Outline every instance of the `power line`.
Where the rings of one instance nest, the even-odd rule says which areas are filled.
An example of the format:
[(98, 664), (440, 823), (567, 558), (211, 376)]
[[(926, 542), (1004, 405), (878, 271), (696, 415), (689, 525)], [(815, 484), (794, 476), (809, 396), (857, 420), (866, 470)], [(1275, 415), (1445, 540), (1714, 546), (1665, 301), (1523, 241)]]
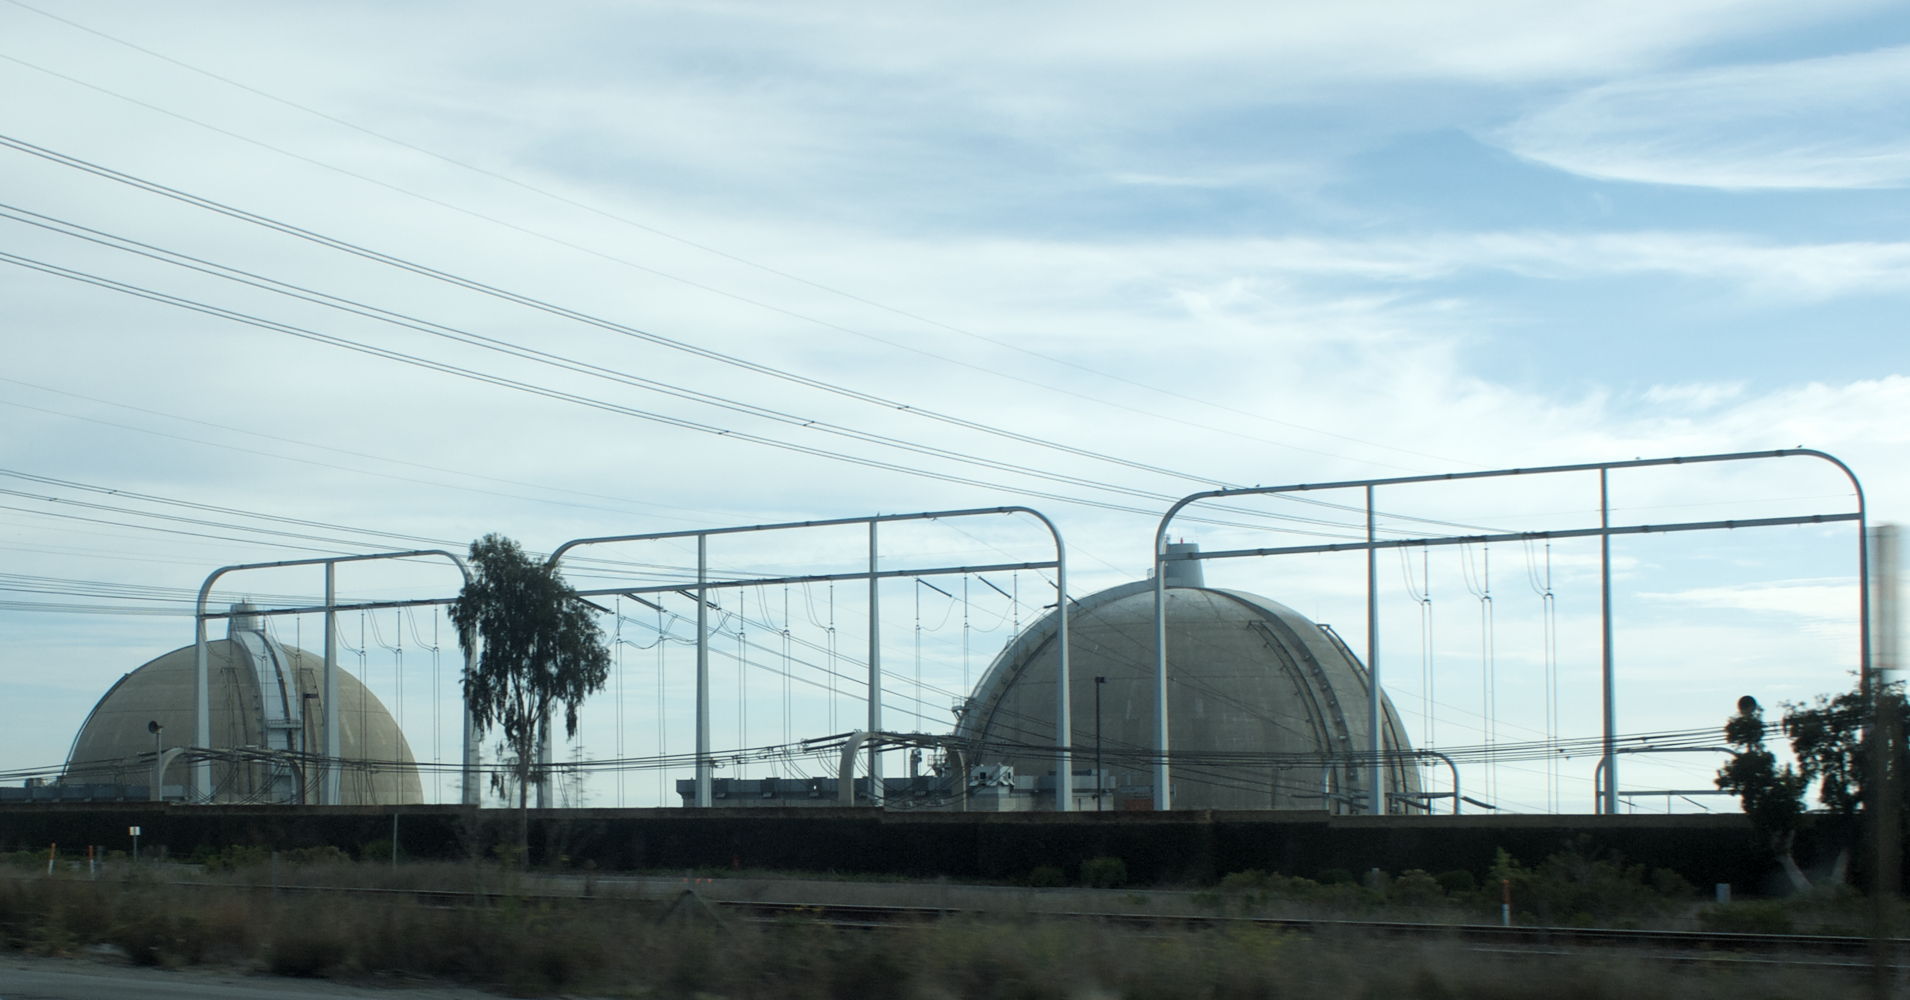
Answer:
[[(745, 441), (817, 457), (829, 458), (879, 470), (903, 473), (954, 484), (1001, 490), (1026, 496), (1113, 511), (1153, 516), (1154, 510), (990, 482), (810, 446), (644, 410), (471, 369), (280, 322), (14, 254), (0, 253), (0, 261), (161, 303), (444, 374), (688, 430)], [(1187, 519), (1242, 528), (1261, 527), (1209, 519)], [(1345, 537), (1353, 536), (1284, 528), (1292, 533)]]
[[(1400, 454), (1465, 465), (1457, 460), (1393, 446), (1215, 403), (1211, 400), (1150, 384), (960, 327), (785, 271), (623, 216), (588, 203), (363, 126), (16, 0), (7, 2), (203, 76), (371, 137), (676, 243), (820, 291), (990, 345), (1178, 400), (1211, 407), (1227, 413)], [(1333, 458), (1345, 458), (1340, 454), (1241, 433), (1236, 429), (1214, 426), (1103, 399), (963, 361), (727, 291), (526, 228), (226, 130), (161, 107), (9, 56), (24, 66), (247, 143), (533, 237), (731, 299), (953, 365), (1103, 405), (1198, 429)], [(1367, 464), (1396, 467), (1368, 460)]]

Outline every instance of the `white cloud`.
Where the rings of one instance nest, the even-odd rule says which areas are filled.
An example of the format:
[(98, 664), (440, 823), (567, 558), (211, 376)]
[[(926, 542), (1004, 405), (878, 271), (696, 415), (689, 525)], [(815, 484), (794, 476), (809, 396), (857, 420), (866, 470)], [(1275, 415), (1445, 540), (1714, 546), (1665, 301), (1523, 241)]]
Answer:
[(1697, 607), (1745, 611), (1804, 619), (1813, 624), (1833, 624), (1847, 628), (1857, 603), (1857, 586), (1850, 580), (1789, 580), (1755, 585), (1706, 587), (1661, 593), (1641, 593), (1641, 597), (1677, 602)]
[(1711, 410), (1742, 395), (1744, 390), (1743, 383), (1732, 382), (1728, 383), (1696, 383), (1656, 384), (1649, 387), (1644, 394), (1646, 401), (1659, 405), (1676, 407), (1693, 412)]
[(1495, 138), (1515, 154), (1575, 173), (1616, 180), (1739, 189), (1888, 188), (1910, 182), (1910, 47), (1892, 47), (1866, 53), (1637, 77), (1590, 88), (1528, 115), (1500, 131)]

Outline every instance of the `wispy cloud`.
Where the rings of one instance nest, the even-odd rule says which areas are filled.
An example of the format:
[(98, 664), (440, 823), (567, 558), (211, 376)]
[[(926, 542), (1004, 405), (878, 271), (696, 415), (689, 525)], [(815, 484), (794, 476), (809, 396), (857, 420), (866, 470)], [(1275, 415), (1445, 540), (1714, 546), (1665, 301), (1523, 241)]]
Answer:
[(1578, 174), (1617, 180), (1736, 189), (1893, 188), (1910, 181), (1910, 47), (1892, 47), (1866, 53), (1640, 77), (1594, 87), (1528, 115), (1490, 137), (1518, 155)]

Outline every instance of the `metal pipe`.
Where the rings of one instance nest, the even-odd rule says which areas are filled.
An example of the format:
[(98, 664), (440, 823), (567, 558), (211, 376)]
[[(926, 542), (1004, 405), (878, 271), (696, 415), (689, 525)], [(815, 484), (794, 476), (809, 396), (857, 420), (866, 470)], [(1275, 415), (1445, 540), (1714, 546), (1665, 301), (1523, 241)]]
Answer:
[[(1606, 774), (1606, 784), (1600, 810), (1607, 815), (1617, 815), (1617, 785), (1619, 779), (1615, 748), (1616, 732), (1615, 678), (1611, 613), (1610, 534), (1601, 532), (1600, 590), (1601, 594), (1601, 687), (1603, 703), (1602, 740), (1603, 762)], [(1599, 469), (1599, 504), (1601, 529), (1608, 529), (1610, 524), (1609, 491), (1608, 487), (1609, 469)]]
[[(204, 750), (211, 744), (207, 650), (204, 624), (209, 619), (234, 617), (235, 612), (209, 612), (206, 607), (214, 582), (231, 571), (323, 565), (325, 572), (325, 599), (322, 607), (272, 610), (252, 609), (245, 613), (264, 615), (325, 612), (325, 645), (322, 686), (321, 741), (324, 750), (319, 787), (322, 803), (337, 804), (339, 796), (338, 733), (333, 723), (336, 694), (336, 617), (335, 568), (339, 563), (438, 556), (451, 560), (467, 586), (471, 579), (469, 568), (459, 555), (443, 549), (434, 549), (333, 556), (230, 565), (211, 572), (202, 584), (195, 604), (195, 742)], [(472, 779), (477, 759), (468, 691), (464, 695), (466, 722), (466, 801), (476, 805)], [(202, 759), (192, 767), (194, 797), (210, 801), (210, 759)], [(443, 599), (353, 604), (349, 608), (390, 607), (451, 603)], [(472, 667), (471, 643), (466, 643), (466, 675)]]
[(1371, 764), (1368, 779), (1368, 810), (1373, 816), (1386, 814), (1383, 755), (1384, 751), (1384, 734), (1382, 718), (1379, 623), (1377, 596), (1377, 549), (1370, 546), (1376, 539), (1376, 521), (1373, 485), (1365, 486), (1367, 551), (1367, 576), (1366, 599), (1368, 651), (1367, 661), (1368, 683), (1368, 717)]
[(1106, 790), (1106, 783), (1103, 756), (1102, 723), (1102, 689), (1106, 680), (1106, 676), (1094, 676), (1095, 733), (1096, 812), (1102, 811)]
[(323, 623), (325, 637), (323, 650), (321, 712), (321, 740), (324, 755), (322, 803), (326, 805), (341, 805), (341, 776), (340, 771), (341, 743), (338, 722), (338, 692), (336, 652), (335, 564), (327, 561), (324, 567), (324, 590), (325, 608)]
[[(1798, 448), (1611, 462), (1577, 464), (1260, 487), (1240, 487), (1203, 491), (1178, 499), (1161, 518), (1156, 530), (1152, 558), (1155, 588), (1156, 746), (1160, 755), (1156, 768), (1156, 808), (1167, 808), (1170, 799), (1168, 763), (1166, 613), (1164, 563), (1167, 558), (1165, 540), (1171, 521), (1185, 508), (1202, 500), (1362, 487), (1368, 491), (1369, 531), (1365, 541), (1194, 553), (1176, 558), (1208, 559), (1289, 554), (1365, 551), (1370, 554), (1380, 548), (1598, 536), (1601, 540), (1601, 575), (1606, 754), (1609, 758), (1616, 724), (1610, 614), (1610, 538), (1615, 535), (1856, 521), (1859, 529), (1859, 577), (1868, 581), (1867, 517), (1862, 486), (1852, 470), (1837, 457), (1815, 449)], [(1610, 522), (1608, 479), (1610, 470), (1739, 461), (1786, 457), (1813, 457), (1834, 465), (1847, 477), (1858, 499), (1854, 513), (1613, 527)], [(1371, 529), (1371, 492), (1376, 486), (1597, 471), (1600, 477), (1600, 524), (1599, 528), (1385, 540), (1377, 540)], [(1859, 616), (1860, 665), (1867, 685), (1871, 671), (1869, 587), (1860, 587)], [(1615, 777), (1601, 804), (1616, 808), (1616, 782)]]
[(1158, 755), (1155, 766), (1154, 809), (1164, 811), (1170, 809), (1172, 804), (1169, 761), (1170, 745), (1168, 707), (1165, 557), (1167, 522), (1182, 505), (1176, 505), (1163, 519), (1157, 528), (1153, 561), (1155, 628), (1155, 747)]
[[(1715, 752), (1736, 755), (1740, 752), (1730, 746), (1712, 746), (1682, 747), (1655, 747), (1649, 746), (1619, 747), (1612, 751), (1613, 755), (1631, 754)], [(1607, 785), (1607, 758), (1602, 755), (1594, 769), (1594, 781), (1595, 799), (1602, 811), (1606, 793), (1615, 791), (1615, 784)], [(1640, 794), (1661, 794), (1656, 791)], [(1615, 810), (1607, 814), (1617, 814)]]
[(1055, 809), (1060, 812), (1072, 811), (1074, 807), (1072, 773), (1072, 725), (1071, 702), (1072, 696), (1068, 622), (1069, 616), (1069, 599), (1067, 593), (1065, 552), (1056, 533), (1057, 564), (1056, 568), (1058, 649), (1057, 678), (1057, 713), (1058, 759)]
[[(194, 677), (195, 745), (202, 749), (211, 745), (210, 726), (208, 652), (204, 616), (195, 616), (195, 672)], [(191, 767), (191, 801), (209, 800), (212, 792), (210, 777), (211, 761), (203, 758)], [(209, 579), (201, 590), (199, 605), (202, 610), (212, 581)]]
[[(475, 717), (468, 694), (461, 698), (463, 709), (461, 772), (461, 801), (464, 806), (477, 807), (481, 801), (480, 756)], [(466, 629), (460, 637), (460, 645), (464, 653), (463, 674), (459, 690), (464, 691), (463, 684), (475, 673), (478, 660), (476, 632)]]
[[(872, 598), (871, 651), (880, 649), (874, 596), (879, 579), (999, 570), (1056, 568), (1059, 606), (1064, 610), (1058, 621), (1061, 678), (1069, 675), (1065, 544), (1053, 521), (1039, 511), (1026, 506), (1001, 506), (742, 526), (580, 538), (563, 543), (546, 560), (553, 568), (570, 549), (588, 545), (694, 537), (698, 539), (699, 571), (695, 597), (699, 607), (699, 694), (698, 805), (709, 806), (707, 736), (707, 628), (705, 616), (709, 591), (717, 588), (869, 578)], [(1018, 513), (1039, 519), (1052, 535), (1057, 557), (1052, 561), (956, 567), (908, 568), (883, 571), (876, 566), (875, 525), (885, 522), (927, 520)], [(857, 573), (836, 573), (712, 581), (707, 578), (706, 541), (712, 535), (846, 525), (865, 524), (870, 525), (871, 553), (869, 570)], [(684, 590), (679, 583), (644, 587), (619, 586), (598, 590), (576, 591), (578, 596), (611, 595), (634, 596), (645, 593), (663, 593)], [(879, 712), (879, 673), (872, 688), (872, 715)], [(1059, 740), (1066, 751), (1070, 733), (1062, 732)], [(872, 670), (879, 670), (879, 662), (871, 664)]]
[(1897, 527), (1886, 523), (1873, 531), (1874, 555), (1867, 567), (1876, 577), (1866, 580), (1865, 590), (1875, 589), (1874, 603), (1881, 610), (1876, 637), (1868, 653), (1875, 658), (1869, 663), (1871, 726), (1866, 783), (1872, 790), (1864, 807), (1871, 816), (1871, 956), (1873, 996), (1890, 997), (1895, 968), (1890, 927), (1901, 882), (1899, 820), (1902, 795), (1900, 770), (1888, 762), (1902, 760), (1904, 752), (1900, 692), (1892, 686), (1890, 674), (1897, 668)]
[[(710, 709), (709, 668), (707, 535), (699, 534), (697, 538), (697, 562), (696, 615), (697, 633), (695, 694), (695, 805), (700, 808), (709, 808), (713, 806), (712, 763), (710, 756)], [(563, 549), (550, 556), (553, 563)]]
[(1460, 815), (1463, 798), (1461, 791), (1459, 771), (1456, 764), (1450, 756), (1442, 752), (1430, 750), (1419, 750), (1414, 752), (1420, 755), (1439, 759), (1447, 765), (1451, 773), (1453, 801), (1453, 815)]
[[(868, 526), (869, 609), (868, 654), (868, 704), (867, 708), (868, 728), (871, 734), (882, 733), (881, 702), (879, 588), (877, 522), (870, 519)], [(871, 805), (881, 807), (885, 800), (881, 753), (879, 747), (872, 743), (869, 750), (870, 793)]]

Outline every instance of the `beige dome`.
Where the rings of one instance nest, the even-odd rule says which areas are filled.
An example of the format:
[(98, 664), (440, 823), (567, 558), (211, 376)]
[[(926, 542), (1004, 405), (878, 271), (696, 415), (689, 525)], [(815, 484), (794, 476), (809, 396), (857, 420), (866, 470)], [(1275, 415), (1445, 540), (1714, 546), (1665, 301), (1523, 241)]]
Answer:
[[(1172, 800), (1175, 809), (1253, 809), (1362, 811), (1371, 776), (1362, 755), (1369, 748), (1368, 671), (1333, 631), (1278, 603), (1251, 593), (1201, 587), (1195, 573), (1170, 574), (1167, 595), (1169, 722), (1174, 758)], [(1152, 792), (1155, 737), (1154, 587), (1146, 580), (1105, 590), (1070, 603), (1072, 757), (1075, 768), (1091, 768), (1095, 759), (1097, 676), (1106, 679), (1100, 686), (1100, 738), (1105, 766), (1120, 789), (1119, 806), (1145, 809)], [(996, 658), (966, 706), (956, 733), (978, 748), (977, 764), (1010, 764), (1018, 776), (1052, 773), (1054, 758), (1035, 749), (1055, 745), (1056, 620), (1052, 611), (1023, 632)], [(1390, 812), (1413, 811), (1421, 801), (1418, 768), (1397, 755), (1381, 771)], [(1410, 743), (1390, 700), (1382, 697), (1384, 746), (1394, 754), (1410, 752)]]
[[(245, 751), (246, 760), (212, 764), (214, 802), (316, 803), (320, 776), (305, 756), (321, 753), (323, 656), (277, 643), (257, 627), (257, 618), (235, 618), (230, 638), (207, 642), (212, 749)], [(162, 655), (121, 678), (97, 703), (75, 738), (61, 781), (145, 786), (150, 780), (155, 740), (148, 723), (163, 726), (158, 742), (165, 749), (191, 744), (195, 728), (194, 706), (195, 647), (189, 645)], [(335, 666), (340, 707), (341, 804), (397, 804), (422, 802), (422, 789), (408, 742), (383, 703), (349, 672)], [(178, 759), (169, 766), (161, 784), (186, 784), (189, 764)]]

